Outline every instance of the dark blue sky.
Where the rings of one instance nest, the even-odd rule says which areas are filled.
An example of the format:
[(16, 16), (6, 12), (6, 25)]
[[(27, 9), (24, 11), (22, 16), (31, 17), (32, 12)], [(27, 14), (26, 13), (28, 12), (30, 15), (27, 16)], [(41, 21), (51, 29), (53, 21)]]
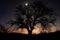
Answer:
[[(9, 20), (15, 18), (13, 17), (14, 11), (15, 9), (18, 4), (28, 2), (30, 1), (31, 2), (35, 0), (27, 0), (29, 1), (25, 0), (0, 0), (0, 23), (3, 24), (7, 22)], [(57, 20), (59, 21), (56, 23), (60, 22), (59, 20), (60, 20), (59, 16), (60, 18), (60, 0), (39, 0), (42, 1), (47, 7), (52, 8), (53, 8), (58, 15), (57, 19), (58, 18)]]

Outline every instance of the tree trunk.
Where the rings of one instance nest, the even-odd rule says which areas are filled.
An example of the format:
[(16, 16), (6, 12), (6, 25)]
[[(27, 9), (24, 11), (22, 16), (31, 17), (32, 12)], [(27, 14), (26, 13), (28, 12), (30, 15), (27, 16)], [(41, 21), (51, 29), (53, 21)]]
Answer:
[(31, 35), (32, 34), (32, 30), (28, 30), (29, 35)]
[(27, 27), (28, 33), (29, 35), (33, 35), (32, 34), (33, 27), (32, 26), (30, 31)]

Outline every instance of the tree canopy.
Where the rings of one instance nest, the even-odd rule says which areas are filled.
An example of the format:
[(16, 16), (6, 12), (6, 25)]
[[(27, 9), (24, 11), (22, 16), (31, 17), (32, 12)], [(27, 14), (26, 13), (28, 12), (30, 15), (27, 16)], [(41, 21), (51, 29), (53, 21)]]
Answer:
[[(17, 7), (16, 8), (16, 12), (15, 17), (16, 15), (16, 21), (12, 21), (14, 22), (11, 21), (12, 26), (13, 25), (15, 24), (19, 26), (19, 28), (27, 28), (30, 34), (34, 28), (34, 25), (38, 24), (36, 23), (41, 23), (41, 24), (45, 29), (47, 27), (48, 23), (53, 23), (51, 24), (55, 25), (54, 22), (56, 19), (56, 18), (52, 9), (48, 8), (41, 2), (36, 2), (38, 3), (34, 2), (32, 3), (26, 3), (29, 5), (25, 5), (24, 3), (24, 6), (20, 5)], [(29, 28), (30, 26), (31, 30), (29, 30)]]

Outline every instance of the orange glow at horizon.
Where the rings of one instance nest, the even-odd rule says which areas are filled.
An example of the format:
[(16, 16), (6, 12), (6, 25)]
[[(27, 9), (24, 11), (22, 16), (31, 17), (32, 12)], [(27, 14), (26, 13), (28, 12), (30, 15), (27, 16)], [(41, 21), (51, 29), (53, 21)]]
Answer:
[[(32, 29), (32, 34), (36, 34), (45, 33), (49, 33), (58, 31), (57, 28), (58, 27), (53, 26), (55, 25), (49, 24), (51, 27), (49, 27), (43, 30), (43, 27), (42, 29), (41, 24), (36, 24), (34, 27), (33, 31)], [(17, 29), (13, 27), (9, 29), (8, 32), (9, 33), (19, 33), (24, 34), (28, 34), (28, 30), (25, 28), (21, 29), (23, 28), (19, 28)]]

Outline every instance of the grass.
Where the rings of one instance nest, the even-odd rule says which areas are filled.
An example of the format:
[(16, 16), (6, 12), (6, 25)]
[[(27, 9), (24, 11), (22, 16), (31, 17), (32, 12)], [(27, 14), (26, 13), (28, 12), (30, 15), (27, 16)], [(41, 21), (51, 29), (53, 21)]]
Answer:
[(35, 35), (27, 35), (15, 33), (0, 33), (0, 39), (3, 40), (13, 40), (11, 39), (16, 40), (57, 40), (55, 39), (59, 40), (58, 39), (60, 40), (60, 31), (56, 31), (58, 32), (52, 33), (46, 34), (46, 33)]

